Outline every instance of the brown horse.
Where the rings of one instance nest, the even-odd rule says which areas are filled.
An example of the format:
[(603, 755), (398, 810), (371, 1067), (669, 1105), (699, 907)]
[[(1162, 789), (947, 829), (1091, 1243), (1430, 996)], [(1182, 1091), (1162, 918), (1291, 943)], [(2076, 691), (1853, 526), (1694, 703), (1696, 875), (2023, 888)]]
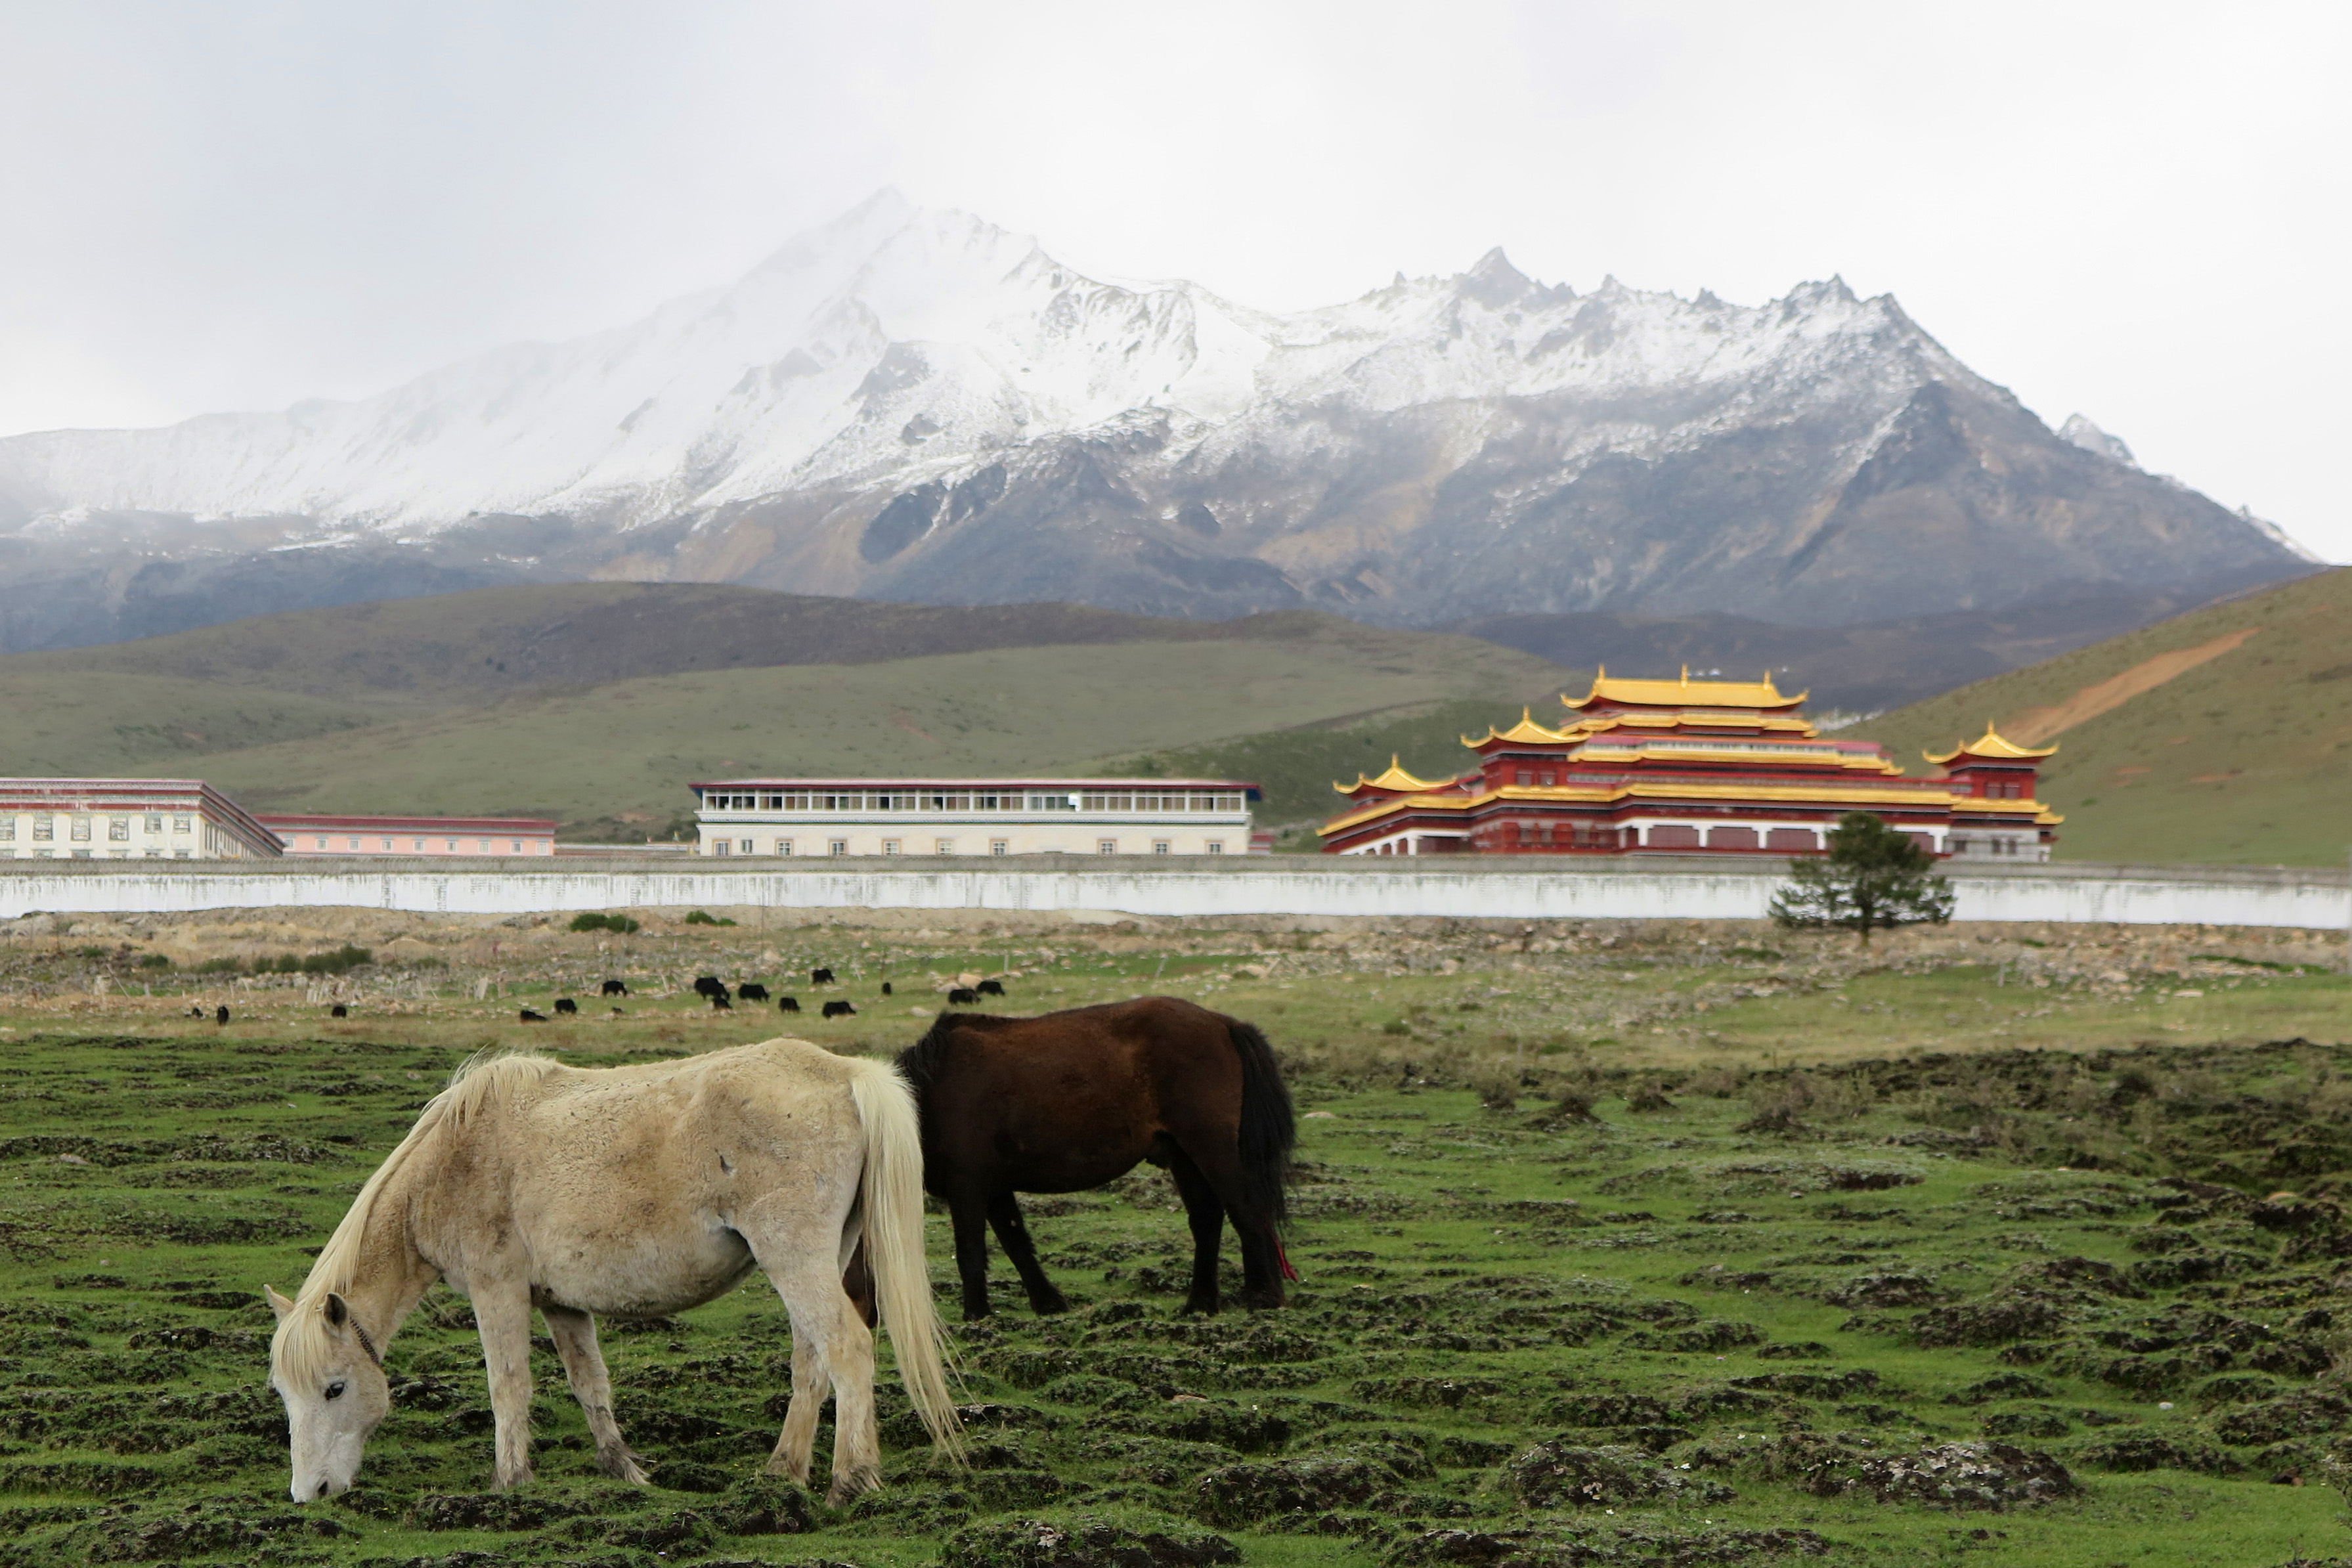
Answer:
[(1270, 1046), (1256, 1026), (1177, 998), (1153, 997), (1023, 1018), (949, 1013), (897, 1060), (919, 1103), (926, 1188), (950, 1207), (967, 1320), (988, 1314), (986, 1231), (992, 1225), (1037, 1313), (1062, 1312), (1068, 1304), (1041, 1269), (1014, 1194), (1074, 1192), (1105, 1185), (1147, 1160), (1170, 1171), (1188, 1210), (1195, 1258), (1185, 1311), (1217, 1311), (1217, 1262), (1223, 1222), (1231, 1217), (1244, 1254), (1245, 1307), (1281, 1307), (1286, 1279), (1296, 1279), (1279, 1241), (1295, 1126), (1293, 1107)]

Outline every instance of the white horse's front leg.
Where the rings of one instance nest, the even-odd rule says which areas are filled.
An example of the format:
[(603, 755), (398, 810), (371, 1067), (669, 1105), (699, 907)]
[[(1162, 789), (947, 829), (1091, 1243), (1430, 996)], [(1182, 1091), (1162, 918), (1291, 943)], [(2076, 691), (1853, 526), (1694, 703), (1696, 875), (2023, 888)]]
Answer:
[(633, 1484), (644, 1484), (647, 1478), (620, 1432), (614, 1413), (610, 1378), (599, 1347), (593, 1317), (586, 1312), (566, 1308), (546, 1307), (541, 1309), (574, 1395), (582, 1406), (596, 1447), (599, 1467), (605, 1474)]
[(496, 1432), (494, 1489), (508, 1490), (531, 1479), (530, 1412), (532, 1390), (530, 1365), (531, 1310), (526, 1289), (478, 1286), (471, 1300), (483, 1347)]

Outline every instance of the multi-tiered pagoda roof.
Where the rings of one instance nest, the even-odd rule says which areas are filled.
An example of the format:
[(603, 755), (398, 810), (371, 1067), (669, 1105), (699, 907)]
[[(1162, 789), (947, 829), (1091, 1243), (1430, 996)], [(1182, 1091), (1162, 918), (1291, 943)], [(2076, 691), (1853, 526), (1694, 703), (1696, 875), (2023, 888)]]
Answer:
[(1568, 719), (1556, 729), (1535, 721), (1529, 709), (1510, 727), (1461, 740), (1479, 759), (1475, 768), (1442, 779), (1420, 779), (1394, 760), (1381, 774), (1334, 786), (1349, 803), (1320, 830), (1328, 852), (1350, 853), (1717, 851), (1784, 856), (1822, 851), (1825, 831), (1848, 811), (1872, 811), (1939, 853), (2046, 858), (2057, 818), (2034, 799), (2035, 765), (2055, 750), (2018, 745), (1994, 732), (1930, 759), (1937, 772), (1913, 778), (1870, 741), (1825, 736), (1801, 711), (1806, 694), (1781, 693), (1768, 672), (1759, 682), (1693, 679), (1685, 668), (1679, 679), (1612, 679), (1603, 669), (1582, 698), (1561, 697)]

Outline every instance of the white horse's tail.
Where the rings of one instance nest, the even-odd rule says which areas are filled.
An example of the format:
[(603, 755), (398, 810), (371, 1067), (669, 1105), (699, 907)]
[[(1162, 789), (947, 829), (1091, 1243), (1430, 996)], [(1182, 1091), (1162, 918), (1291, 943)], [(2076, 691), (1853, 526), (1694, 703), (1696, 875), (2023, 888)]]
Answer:
[(853, 1072), (849, 1086), (864, 1131), (863, 1204), (866, 1247), (882, 1324), (888, 1331), (904, 1384), (915, 1408), (938, 1447), (960, 1460), (963, 1448), (943, 1343), (945, 1332), (934, 1307), (925, 1247), (921, 1143), (919, 1116), (910, 1088), (893, 1067), (871, 1059), (849, 1058)]

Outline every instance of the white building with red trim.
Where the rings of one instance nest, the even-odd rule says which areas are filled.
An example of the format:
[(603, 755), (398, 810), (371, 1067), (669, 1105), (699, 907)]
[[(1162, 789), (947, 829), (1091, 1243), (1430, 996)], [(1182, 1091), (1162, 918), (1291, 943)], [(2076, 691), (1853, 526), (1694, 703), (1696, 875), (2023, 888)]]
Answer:
[(1250, 803), (1262, 793), (1253, 782), (1196, 779), (866, 779), (751, 778), (698, 783), (698, 854), (729, 857), (989, 856), (1043, 854), (1235, 856), (1270, 849), (1271, 836), (1253, 834)]
[(254, 816), (203, 781), (174, 779), (0, 778), (0, 859), (133, 859), (207, 860), (272, 859), (283, 853), (278, 837)]

